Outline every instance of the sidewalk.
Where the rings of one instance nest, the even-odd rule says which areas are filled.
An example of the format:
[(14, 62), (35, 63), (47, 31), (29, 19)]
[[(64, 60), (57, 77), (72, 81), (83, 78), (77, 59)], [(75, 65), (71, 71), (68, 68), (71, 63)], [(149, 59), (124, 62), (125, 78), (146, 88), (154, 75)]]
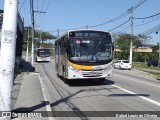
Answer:
[[(49, 102), (44, 100), (43, 92), (41, 86), (41, 84), (39, 78), (39, 74), (35, 72), (35, 68), (33, 68), (30, 64), (30, 63), (24, 61), (22, 73), (16, 76), (13, 87), (12, 105), (12, 111), (21, 112), (19, 113), (28, 112), (30, 113), (37, 112), (41, 114), (41, 113), (37, 111), (39, 111), (47, 113), (48, 116), (48, 114), (46, 108), (47, 104), (49, 104)], [(43, 117), (34, 118), (36, 120), (48, 120), (49, 118), (45, 116), (45, 117), (42, 116)], [(24, 120), (24, 118), (19, 117), (17, 118), (11, 118), (16, 120), (16, 119), (20, 120), (22, 119)], [(30, 119), (33, 120), (33, 118), (32, 116)], [(28, 120), (29, 118), (25, 118)]]

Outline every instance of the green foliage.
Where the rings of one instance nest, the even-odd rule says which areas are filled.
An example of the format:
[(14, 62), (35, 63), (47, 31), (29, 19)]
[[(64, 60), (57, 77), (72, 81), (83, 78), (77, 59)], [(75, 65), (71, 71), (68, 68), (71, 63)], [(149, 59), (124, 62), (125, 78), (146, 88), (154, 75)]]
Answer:
[(149, 36), (142, 34), (139, 34), (138, 36), (140, 42), (141, 40), (141, 43), (145, 43), (149, 42), (149, 41), (151, 38), (151, 36)]
[(123, 52), (120, 53), (121, 59), (128, 59), (130, 48), (130, 43), (132, 39), (133, 45), (134, 46), (136, 46), (137, 47), (141, 45), (141, 43), (138, 37), (136, 36), (134, 36), (130, 34), (122, 34), (118, 35), (118, 38), (116, 40), (116, 44), (117, 48), (121, 50)]
[[(37, 30), (35, 30), (34, 33), (34, 38), (38, 38), (35, 40), (34, 41), (35, 47), (37, 47), (41, 46), (46, 47), (46, 44), (43, 42), (49, 40), (50, 39), (54, 39), (57, 37), (52, 35), (48, 32), (45, 32)], [(32, 33), (32, 29), (33, 28), (29, 27), (29, 31), (27, 26), (26, 28), (25, 26), (24, 31), (24, 39), (23, 50), (27, 51), (26, 50), (27, 46), (27, 40), (29, 44), (29, 52), (31, 49), (31, 45), (32, 37), (31, 39)], [(52, 48), (52, 44), (51, 46), (49, 42), (47, 45), (47, 47)], [(29, 42), (28, 39), (28, 31), (29, 33)], [(42, 41), (42, 46), (41, 43), (41, 39)]]
[[(145, 53), (143, 52), (144, 53), (138, 52), (133, 52), (133, 61), (136, 62), (146, 62), (148, 60), (157, 60), (158, 58), (158, 52)], [(115, 59), (128, 59), (129, 54), (128, 56), (127, 56), (123, 54), (125, 53), (121, 52), (115, 52), (115, 57), (114, 55)]]
[[(149, 36), (144, 35), (140, 34), (136, 36), (130, 34), (122, 33), (124, 34), (119, 34), (117, 39), (116, 40), (116, 47), (122, 51), (120, 52), (116, 52), (115, 54), (115, 58), (118, 59), (127, 59), (129, 58), (130, 50), (130, 43), (132, 39), (133, 47), (133, 48), (137, 48), (141, 46), (143, 45), (141, 44), (148, 42), (148, 39), (149, 41), (151, 37)], [(145, 62), (147, 60), (155, 58), (156, 55), (153, 55), (156, 53), (152, 54), (154, 53), (150, 54), (151, 53), (135, 53), (137, 52), (133, 53), (133, 61)]]
[(157, 52), (155, 51), (159, 50), (159, 45), (157, 43), (157, 45), (152, 47), (153, 52)]

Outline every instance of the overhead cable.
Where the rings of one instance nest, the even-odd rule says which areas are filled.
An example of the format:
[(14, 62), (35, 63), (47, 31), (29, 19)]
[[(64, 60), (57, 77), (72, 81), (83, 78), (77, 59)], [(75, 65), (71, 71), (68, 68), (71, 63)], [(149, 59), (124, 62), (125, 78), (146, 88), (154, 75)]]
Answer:
[(158, 15), (160, 15), (160, 13), (158, 13), (147, 17), (139, 18), (132, 17), (134, 18), (132, 19), (146, 19), (154, 17)]
[[(51, 0), (50, 0), (46, 8), (45, 12), (47, 12), (48, 9), (51, 2)], [(43, 22), (45, 15), (44, 13), (40, 24), (40, 27)]]
[[(130, 14), (132, 7), (117, 17), (110, 20), (106, 22), (95, 25), (91, 25), (87, 27), (92, 28), (102, 26), (112, 22), (114, 22), (125, 17)], [(137, 8), (147, 1), (148, 0), (141, 0), (138, 4), (133, 7), (133, 10), (137, 9)], [(110, 30), (118, 29), (116, 28), (120, 27), (129, 21), (128, 19), (127, 21), (120, 25)], [(67, 29), (65, 30), (60, 30), (62, 31), (66, 31), (71, 29)], [(83, 28), (81, 27), (77, 28), (75, 29), (78, 29)]]
[(139, 7), (148, 0), (142, 0), (144, 1), (141, 0), (138, 4), (133, 7), (133, 10), (137, 9)]
[(135, 27), (142, 26), (150, 23), (160, 18), (160, 16), (148, 22), (141, 24), (133, 26)]
[(120, 27), (130, 21), (130, 19), (126, 21), (120, 25), (108, 31), (110, 31), (114, 30)]
[(146, 30), (147, 31), (142, 32), (142, 34), (147, 35), (151, 34), (160, 30), (160, 24), (159, 24), (155, 26), (150, 29)]
[(27, 0), (24, 0), (19, 10), (20, 11), (24, 5), (26, 1)]

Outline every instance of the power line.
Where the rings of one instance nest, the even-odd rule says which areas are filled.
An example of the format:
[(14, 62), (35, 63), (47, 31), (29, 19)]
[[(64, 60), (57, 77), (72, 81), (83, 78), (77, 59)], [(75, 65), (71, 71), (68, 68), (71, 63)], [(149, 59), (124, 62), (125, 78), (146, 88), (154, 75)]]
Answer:
[[(130, 14), (131, 10), (131, 9), (135, 10), (136, 9), (148, 0), (141, 0), (138, 4), (133, 7), (132, 9), (132, 7), (130, 8), (126, 11), (117, 17), (110, 20), (106, 22), (95, 25), (89, 26), (87, 27), (92, 28), (102, 26), (112, 22), (114, 22), (121, 19), (125, 17), (129, 14)], [(110, 30), (112, 30), (116, 29), (120, 27), (129, 21), (128, 19), (127, 21), (116, 27), (112, 29)], [(79, 27), (78, 29), (79, 29), (83, 27)], [(68, 31), (66, 30), (61, 30), (64, 31)], [(69, 30), (69, 29), (68, 28), (68, 30)]]
[(125, 30), (129, 28), (130, 26), (130, 25), (126, 27), (119, 31), (117, 32), (120, 33)]
[(27, 0), (24, 0), (21, 7), (20, 6), (19, 12), (21, 10), (24, 5), (26, 1)]
[(158, 13), (147, 17), (139, 18), (132, 17), (134, 18), (132, 19), (146, 19), (154, 17), (158, 15), (160, 15), (160, 13)]
[[(128, 10), (117, 17), (113, 19), (106, 22), (95, 25), (91, 26), (88, 26), (92, 28), (93, 27), (97, 27), (105, 25), (111, 22), (113, 22), (123, 18), (127, 16), (130, 12), (132, 8), (132, 7), (129, 9)], [(137, 5), (133, 7), (133, 11), (134, 10), (140, 6), (148, 0), (142, 0), (144, 1), (141, 0)]]
[[(133, 7), (133, 9), (132, 7), (117, 17), (113, 19), (106, 22), (95, 25), (90, 25), (92, 26), (86, 25), (90, 28), (97, 27), (105, 25), (111, 22), (114, 22), (121, 19), (125, 17), (129, 14), (130, 14), (131, 10), (131, 9), (135, 10), (136, 9), (148, 0), (141, 0), (138, 4)], [(111, 31), (116, 29), (122, 26), (128, 22), (130, 21), (128, 20), (126, 21), (120, 25), (110, 30)], [(74, 29), (80, 29), (85, 27), (83, 26), (84, 27), (75, 28), (71, 28)], [(71, 30), (72, 29), (67, 29), (65, 30), (61, 30), (61, 32), (64, 31)]]
[[(160, 16), (148, 22), (142, 24), (136, 25), (132, 27), (138, 27), (141, 26), (151, 23), (154, 21), (160, 18)], [(144, 18), (134, 18), (134, 19), (147, 19), (148, 18), (154, 17), (160, 14), (160, 13), (157, 13), (157, 14), (151, 15), (152, 16), (144, 17)], [(130, 26), (127, 26), (127, 27), (121, 30), (120, 30), (120, 32), (125, 30), (125, 29), (129, 28)], [(148, 30), (146, 31), (146, 34), (147, 34), (147, 31), (148, 31), (148, 34), (150, 34), (150, 32), (152, 33), (153, 32)], [(155, 29), (155, 32), (159, 28)], [(153, 29), (153, 28), (152, 29)], [(154, 31), (154, 30), (153, 31)], [(145, 32), (144, 33), (145, 33)]]
[[(46, 0), (43, 0), (42, 6), (41, 6), (41, 10), (40, 11), (45, 11), (45, 13), (47, 12), (48, 9), (51, 2), (51, 0), (49, 0), (48, 4), (46, 5), (46, 8), (44, 8), (44, 7)], [(44, 13), (43, 16), (41, 17), (41, 13), (38, 20), (37, 20), (37, 23), (40, 23), (37, 26), (41, 26), (43, 22), (45, 15)], [(44, 9), (46, 9), (44, 10)], [(38, 11), (38, 10), (37, 11)]]
[(150, 21), (139, 25), (135, 25), (134, 27), (142, 26), (150, 23), (160, 18), (160, 16)]
[[(51, 0), (50, 0), (45, 11), (46, 13), (48, 9), (51, 2)], [(43, 22), (45, 15), (45, 13), (42, 18), (42, 20), (40, 24), (40, 27)]]
[(128, 22), (130, 21), (130, 19), (126, 21), (120, 25), (114, 28), (109, 30), (110, 31), (114, 30), (122, 26)]
[(142, 33), (142, 34), (147, 35), (151, 34), (160, 30), (160, 24), (155, 25), (157, 26), (152, 27), (152, 28), (147, 30), (143, 32)]
[(37, 10), (39, 10), (39, 2), (40, 4), (39, 0), (37, 0)]
[[(137, 5), (133, 7), (133, 11), (139, 7), (147, 1), (148, 0), (142, 0), (144, 1), (141, 0)], [(131, 7), (130, 9), (132, 9)]]
[(51, 0), (50, 0), (45, 11), (47, 11), (51, 2)]

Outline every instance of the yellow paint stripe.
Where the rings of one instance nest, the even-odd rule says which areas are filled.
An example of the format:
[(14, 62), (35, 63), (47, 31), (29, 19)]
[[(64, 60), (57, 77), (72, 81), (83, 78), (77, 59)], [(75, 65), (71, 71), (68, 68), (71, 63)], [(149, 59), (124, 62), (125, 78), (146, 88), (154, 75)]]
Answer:
[(93, 68), (94, 67), (90, 66), (79, 65), (72, 63), (69, 61), (68, 60), (68, 64), (74, 68), (76, 69), (83, 70), (92, 70)]

